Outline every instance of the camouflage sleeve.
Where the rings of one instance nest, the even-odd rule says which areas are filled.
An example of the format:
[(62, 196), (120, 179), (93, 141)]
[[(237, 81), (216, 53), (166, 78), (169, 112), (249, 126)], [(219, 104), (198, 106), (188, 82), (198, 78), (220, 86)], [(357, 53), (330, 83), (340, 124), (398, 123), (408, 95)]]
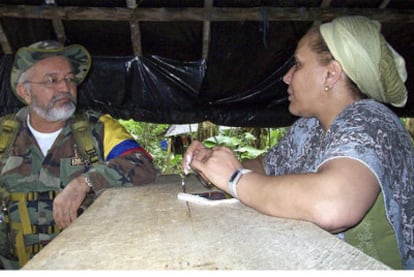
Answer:
[(118, 121), (114, 119), (109, 115), (102, 115), (98, 120), (103, 123), (103, 142), (102, 142), (104, 161), (93, 165), (85, 174), (90, 178), (94, 191), (96, 192), (108, 187), (129, 186), (133, 186), (145, 184), (155, 181), (156, 173), (157, 172), (153, 164), (151, 155), (132, 137)]

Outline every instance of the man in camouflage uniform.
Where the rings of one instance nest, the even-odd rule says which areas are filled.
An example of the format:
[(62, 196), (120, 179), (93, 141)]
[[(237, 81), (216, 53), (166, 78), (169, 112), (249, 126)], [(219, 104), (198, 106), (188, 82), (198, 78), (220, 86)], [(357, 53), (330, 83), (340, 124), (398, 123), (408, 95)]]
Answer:
[(108, 115), (104, 115), (91, 111), (75, 114), (77, 95), (77, 85), (85, 79), (91, 64), (90, 55), (86, 49), (78, 44), (65, 47), (54, 41), (41, 41), (17, 51), (11, 75), (11, 87), (20, 100), (27, 105), (15, 114), (0, 118), (0, 143), (3, 147), (0, 151), (0, 268), (19, 269), (62, 230), (70, 225), (80, 213), (82, 208), (93, 200), (99, 192), (108, 187), (141, 185), (155, 181), (156, 172), (151, 157), (119, 123)]

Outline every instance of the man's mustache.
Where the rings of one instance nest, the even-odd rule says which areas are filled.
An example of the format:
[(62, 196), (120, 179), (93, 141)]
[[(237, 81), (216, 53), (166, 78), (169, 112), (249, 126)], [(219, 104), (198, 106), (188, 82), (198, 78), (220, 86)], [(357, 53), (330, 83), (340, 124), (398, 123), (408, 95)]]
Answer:
[(66, 93), (62, 93), (51, 98), (51, 104), (53, 107), (56, 103), (57, 102), (63, 99), (68, 99), (74, 104), (76, 104), (77, 101), (75, 96), (74, 96), (68, 92)]

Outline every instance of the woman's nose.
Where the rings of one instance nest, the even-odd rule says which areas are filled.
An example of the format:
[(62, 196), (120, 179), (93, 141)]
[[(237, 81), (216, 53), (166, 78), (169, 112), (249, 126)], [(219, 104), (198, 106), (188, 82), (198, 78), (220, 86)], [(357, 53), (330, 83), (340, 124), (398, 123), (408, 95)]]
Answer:
[(294, 66), (293, 65), (283, 77), (284, 84), (285, 82), (288, 86), (291, 82), (293, 71)]

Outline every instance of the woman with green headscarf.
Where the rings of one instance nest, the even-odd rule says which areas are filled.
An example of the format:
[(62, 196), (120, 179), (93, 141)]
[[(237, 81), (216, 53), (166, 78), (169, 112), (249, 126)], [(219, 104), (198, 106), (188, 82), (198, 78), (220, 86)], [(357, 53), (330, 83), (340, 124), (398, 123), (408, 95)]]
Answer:
[(380, 23), (361, 16), (339, 17), (330, 22), (311, 28), (299, 42), (294, 55), (295, 63), (282, 79), (288, 86), (289, 111), (300, 118), (291, 126), (285, 137), (262, 158), (240, 163), (230, 149), (222, 147), (207, 150), (199, 141), (194, 141), (187, 150), (183, 164), (184, 172), (193, 169), (220, 188), (228, 192), (245, 204), (271, 216), (310, 221), (316, 224), (393, 268), (414, 269), (414, 150), (411, 138), (399, 119), (384, 103), (400, 107), (404, 106), (407, 100), (407, 91), (404, 84), (407, 77), (404, 60), (386, 41), (380, 32)]

